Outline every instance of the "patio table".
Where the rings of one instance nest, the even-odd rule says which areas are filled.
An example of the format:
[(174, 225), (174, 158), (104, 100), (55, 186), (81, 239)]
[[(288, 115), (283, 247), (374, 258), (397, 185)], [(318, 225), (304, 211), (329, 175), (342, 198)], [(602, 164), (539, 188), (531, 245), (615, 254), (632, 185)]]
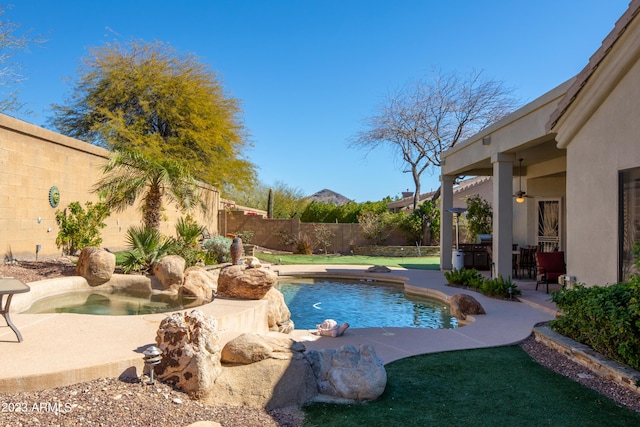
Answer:
[[(7, 325), (11, 328), (18, 338), (18, 342), (22, 342), (22, 337), (18, 329), (11, 321), (9, 313), (11, 300), (13, 295), (19, 293), (25, 293), (30, 291), (30, 287), (20, 280), (13, 278), (0, 278), (0, 314), (2, 314), (6, 321)], [(3, 305), (4, 295), (7, 295), (6, 301)]]

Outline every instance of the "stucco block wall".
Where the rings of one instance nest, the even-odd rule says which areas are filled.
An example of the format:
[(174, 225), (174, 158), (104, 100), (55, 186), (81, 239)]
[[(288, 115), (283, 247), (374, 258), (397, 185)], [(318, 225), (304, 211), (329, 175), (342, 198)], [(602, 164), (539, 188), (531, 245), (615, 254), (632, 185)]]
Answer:
[[(78, 201), (84, 206), (86, 201), (98, 202), (97, 196), (90, 191), (102, 176), (101, 169), (110, 155), (107, 150), (83, 142), (4, 115), (0, 115), (0, 248), (6, 256), (10, 251), (17, 259), (33, 259), (36, 255), (36, 245), (42, 245), (38, 256), (44, 258), (58, 256), (61, 252), (54, 243), (59, 230), (55, 220), (56, 211), (65, 209), (71, 202)], [(125, 247), (126, 232), (129, 226), (141, 224), (141, 215), (137, 207), (132, 207), (123, 212), (113, 212), (106, 222), (108, 226), (102, 230), (103, 246), (118, 249)], [(217, 211), (219, 196), (215, 189), (207, 187), (205, 194), (207, 205), (211, 207), (207, 216), (199, 214), (194, 217), (207, 226), (212, 233), (217, 233)], [(164, 212), (165, 219), (160, 230), (167, 235), (175, 235), (174, 220), (183, 215), (168, 205)], [(49, 191), (52, 186), (58, 187), (61, 196), (58, 208), (51, 207), (49, 201)]]
[(577, 280), (600, 285), (615, 283), (618, 279), (618, 232), (619, 228), (618, 213), (618, 181), (619, 171), (640, 166), (640, 121), (637, 114), (640, 109), (640, 65), (637, 61), (571, 142), (568, 147), (567, 166), (567, 225), (568, 245), (567, 258), (569, 273), (577, 276)]

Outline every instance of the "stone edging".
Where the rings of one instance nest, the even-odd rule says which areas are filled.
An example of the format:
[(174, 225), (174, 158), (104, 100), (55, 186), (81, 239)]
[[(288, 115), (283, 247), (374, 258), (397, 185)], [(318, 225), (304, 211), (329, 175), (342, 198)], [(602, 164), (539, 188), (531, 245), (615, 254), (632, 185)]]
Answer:
[(637, 393), (640, 393), (640, 372), (620, 363), (610, 359), (596, 352), (588, 346), (577, 342), (553, 331), (547, 326), (537, 326), (532, 329), (536, 340), (561, 353), (600, 376), (613, 381)]

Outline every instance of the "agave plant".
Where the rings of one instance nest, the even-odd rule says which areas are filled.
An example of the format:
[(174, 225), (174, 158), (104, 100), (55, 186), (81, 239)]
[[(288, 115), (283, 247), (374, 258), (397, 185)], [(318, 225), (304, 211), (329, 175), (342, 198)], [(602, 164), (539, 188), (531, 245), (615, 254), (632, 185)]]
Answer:
[(132, 226), (127, 231), (127, 236), (126, 240), (131, 249), (130, 251), (126, 253), (122, 264), (125, 272), (135, 271), (143, 273), (149, 272), (152, 266), (161, 258), (174, 250), (176, 245), (175, 239), (168, 237), (162, 235), (157, 229), (143, 226), (138, 227)]

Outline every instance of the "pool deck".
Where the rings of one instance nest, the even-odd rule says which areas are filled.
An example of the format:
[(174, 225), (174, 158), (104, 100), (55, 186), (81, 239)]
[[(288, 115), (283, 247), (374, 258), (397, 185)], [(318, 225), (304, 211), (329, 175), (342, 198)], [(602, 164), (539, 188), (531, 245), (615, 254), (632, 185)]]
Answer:
[[(69, 314), (29, 314), (11, 313), (11, 318), (23, 335), (24, 341), (19, 344), (12, 330), (4, 324), (0, 324), (0, 392), (28, 391), (65, 385), (103, 377), (140, 376), (143, 366), (142, 351), (149, 345), (154, 344), (157, 328), (166, 314), (135, 316), (100, 316)], [(428, 353), (505, 345), (519, 342), (530, 335), (535, 324), (555, 318), (555, 306), (543, 288), (535, 289), (535, 281), (515, 281), (522, 292), (521, 303), (489, 298), (473, 291), (447, 286), (442, 271), (394, 269), (388, 276), (404, 276), (411, 290), (449, 296), (458, 293), (469, 293), (481, 303), (487, 314), (475, 316), (475, 321), (457, 329), (378, 328), (348, 329), (342, 337), (335, 338), (319, 337), (306, 330), (296, 330), (288, 336), (304, 343), (307, 349), (335, 348), (346, 345), (372, 344), (380, 358), (386, 363), (409, 356)], [(266, 333), (266, 304), (262, 301), (242, 301), (217, 298), (213, 303), (197, 308), (218, 318), (221, 340), (225, 342), (242, 332)], [(370, 277), (363, 266), (286, 266), (272, 265), (272, 269), (283, 275), (310, 274), (352, 274)], [(340, 323), (347, 319), (335, 319)], [(383, 273), (374, 277), (384, 277)]]

